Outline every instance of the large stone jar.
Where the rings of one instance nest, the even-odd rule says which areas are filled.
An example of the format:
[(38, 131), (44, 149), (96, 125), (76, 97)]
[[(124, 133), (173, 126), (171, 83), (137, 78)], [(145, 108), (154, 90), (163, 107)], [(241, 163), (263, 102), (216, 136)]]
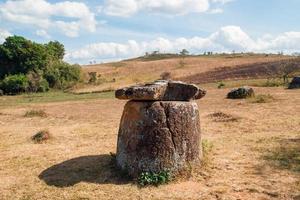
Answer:
[[(125, 106), (121, 121), (118, 135), (117, 152), (117, 165), (122, 169), (127, 171), (129, 175), (135, 178), (142, 172), (153, 172), (158, 173), (162, 171), (168, 171), (174, 174), (183, 173), (187, 174), (192, 166), (200, 164), (201, 154), (201, 141), (199, 113), (197, 103), (189, 100), (203, 97), (206, 92), (193, 85), (185, 84), (181, 82), (171, 82), (161, 81), (143, 86), (138, 86), (122, 89), (116, 92), (116, 97), (122, 99), (130, 99)], [(186, 93), (184, 98), (174, 90), (174, 84), (179, 88), (186, 92), (183, 87), (189, 88), (192, 92)], [(152, 96), (156, 96), (156, 99), (143, 100), (146, 95), (151, 96), (147, 91), (153, 91), (153, 86), (158, 86)], [(172, 85), (172, 95), (168, 89)], [(173, 100), (180, 97), (180, 101)], [(175, 99), (174, 95), (179, 95)], [(163, 89), (158, 87), (165, 87)], [(142, 90), (143, 95), (140, 94)]]

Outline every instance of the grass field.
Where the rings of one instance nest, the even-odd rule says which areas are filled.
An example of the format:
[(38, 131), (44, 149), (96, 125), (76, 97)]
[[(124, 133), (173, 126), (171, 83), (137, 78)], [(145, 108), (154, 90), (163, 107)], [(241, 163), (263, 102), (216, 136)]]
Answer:
[[(201, 85), (208, 91), (207, 96), (197, 102), (200, 108), (202, 134), (205, 148), (209, 149), (203, 168), (195, 170), (193, 178), (180, 182), (175, 182), (158, 187), (151, 187), (141, 188), (118, 173), (111, 163), (112, 158), (110, 152), (115, 153), (118, 128), (125, 101), (115, 100), (112, 92), (95, 94), (74, 95), (69, 93), (53, 92), (42, 94), (0, 97), (0, 199), (20, 199), (24, 200), (39, 199), (212, 199), (283, 199), (299, 200), (300, 196), (300, 103), (300, 90), (287, 90), (282, 87), (254, 87), (257, 94), (272, 96), (272, 101), (264, 103), (246, 100), (225, 100), (226, 93), (233, 87), (245, 84), (242, 80), (225, 82), (226, 88), (217, 89), (217, 83)], [(38, 144), (31, 141), (31, 136), (42, 130), (48, 130), (52, 136), (46, 143)], [(26, 118), (26, 113), (38, 113), (29, 111), (43, 111), (44, 116), (34, 115)], [(262, 83), (266, 80), (252, 80), (252, 84)]]

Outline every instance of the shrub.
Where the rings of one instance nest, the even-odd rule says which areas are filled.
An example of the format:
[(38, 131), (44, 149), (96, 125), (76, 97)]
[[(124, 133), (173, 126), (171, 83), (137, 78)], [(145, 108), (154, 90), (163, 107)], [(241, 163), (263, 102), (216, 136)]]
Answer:
[(41, 130), (43, 131), (40, 131), (33, 136), (32, 135), (31, 140), (35, 143), (41, 144), (42, 143), (50, 139), (51, 136), (50, 135), (49, 131), (45, 130)]
[(166, 171), (162, 171), (158, 173), (149, 172), (145, 172), (141, 173), (138, 179), (138, 183), (142, 186), (150, 185), (154, 185), (156, 186), (167, 183), (170, 181), (171, 177), (170, 172)]
[(164, 80), (170, 80), (171, 78), (171, 73), (169, 72), (163, 72), (160, 76), (161, 79)]
[(38, 92), (47, 92), (49, 89), (49, 84), (46, 79), (42, 78), (44, 79), (42, 79), (39, 81), (39, 85), (37, 91)]
[(208, 117), (212, 118), (214, 122), (235, 122), (239, 120), (240, 118), (236, 116), (230, 115), (232, 114), (228, 114), (221, 112), (215, 112), (213, 113), (208, 115)]
[(21, 74), (17, 74), (15, 75), (11, 75), (7, 76), (1, 81), (0, 88), (5, 94), (9, 94), (13, 95), (18, 94), (27, 90), (29, 86), (28, 79), (25, 75)]
[(220, 89), (224, 87), (225, 85), (225, 83), (221, 82), (218, 84), (218, 89)]
[(39, 72), (40, 73), (33, 72), (29, 72), (27, 75), (29, 85), (28, 90), (30, 92), (45, 92), (49, 90), (49, 85), (47, 81), (47, 80), (44, 79), (41, 74), (43, 73)]
[(67, 63), (61, 61), (54, 64), (51, 68), (46, 71), (44, 76), (47, 81), (48, 82), (50, 87), (60, 89), (65, 89), (72, 86), (81, 79), (81, 69), (79, 65), (71, 65)]
[(87, 82), (92, 83), (96, 83), (97, 81), (97, 72), (88, 72), (89, 77), (89, 81)]
[(280, 80), (274, 79), (269, 79), (261, 86), (266, 87), (278, 87), (283, 86), (286, 84)]
[(25, 117), (47, 117), (47, 113), (45, 111), (41, 110), (29, 110), (31, 111), (27, 111), (24, 116)]
[(260, 94), (258, 95), (257, 95), (254, 97), (247, 99), (252, 103), (266, 103), (271, 102), (275, 99), (274, 98), (273, 96), (269, 94), (265, 95)]

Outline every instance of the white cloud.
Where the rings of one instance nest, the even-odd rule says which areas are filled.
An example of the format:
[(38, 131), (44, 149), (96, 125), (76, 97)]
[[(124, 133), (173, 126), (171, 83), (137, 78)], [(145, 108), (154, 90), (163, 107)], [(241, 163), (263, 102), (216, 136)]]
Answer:
[(12, 35), (9, 31), (2, 29), (0, 29), (0, 43), (3, 43), (7, 37), (11, 36)]
[(225, 4), (233, 1), (235, 0), (212, 0), (213, 3), (218, 3)]
[[(220, 4), (222, 5), (232, 1), (233, 0), (105, 0), (105, 4), (101, 7), (101, 11), (108, 15), (126, 17), (130, 16), (138, 12), (144, 12), (157, 13), (171, 15), (184, 15), (190, 13), (199, 13), (208, 12), (210, 9), (210, 4), (218, 5)], [(220, 13), (221, 9), (219, 7), (217, 10), (213, 9), (214, 11), (209, 13)]]
[(224, 12), (223, 9), (219, 8), (215, 8), (217, 9), (211, 9), (209, 13), (212, 14), (219, 14)]
[(15, 23), (25, 24), (34, 26), (45, 30), (56, 29), (60, 30), (64, 34), (71, 37), (78, 37), (80, 30), (91, 32), (95, 32), (97, 23), (95, 17), (95, 16), (84, 3), (77, 2), (65, 1), (60, 2), (51, 4), (45, 0), (23, 0), (15, 1), (9, 0), (4, 3), (0, 4), (0, 19)]
[(238, 26), (226, 26), (206, 37), (180, 38), (172, 40), (164, 38), (160, 38), (150, 41), (139, 42), (132, 40), (125, 43), (97, 43), (85, 46), (81, 49), (73, 51), (67, 53), (66, 60), (70, 61), (74, 61), (82, 63), (91, 60), (103, 60), (108, 59), (110, 60), (122, 58), (126, 58), (140, 56), (147, 52), (158, 50), (161, 52), (178, 52), (183, 48), (187, 49), (192, 53), (200, 53), (205, 51), (224, 52), (230, 52), (234, 50), (238, 52), (273, 52), (284, 51), (287, 53), (291, 53), (296, 51), (300, 51), (300, 45), (296, 45), (300, 43), (300, 32), (288, 32), (281, 34), (276, 37), (265, 37), (265, 35), (257, 39), (253, 39)]
[(52, 37), (47, 33), (47, 31), (40, 29), (42, 30), (38, 30), (36, 31), (36, 35), (37, 35), (44, 38), (48, 39)]

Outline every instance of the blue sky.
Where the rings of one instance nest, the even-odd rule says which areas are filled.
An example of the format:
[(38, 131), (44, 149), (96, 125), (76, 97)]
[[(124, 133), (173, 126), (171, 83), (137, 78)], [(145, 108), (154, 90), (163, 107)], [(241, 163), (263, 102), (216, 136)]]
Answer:
[(300, 12), (300, 0), (294, 0), (92, 0), (88, 1), (80, 0), (59, 1), (55, 0), (22, 0), (14, 1), (0, 0), (0, 42), (3, 42), (5, 37), (12, 35), (20, 35), (38, 42), (47, 42), (51, 40), (58, 40), (65, 45), (67, 54), (65, 59), (70, 62), (87, 63), (94, 60), (98, 62), (117, 60), (143, 55), (146, 51), (177, 52), (184, 48), (188, 49), (192, 53), (201, 53), (205, 51), (223, 52), (240, 51), (265, 52), (275, 52), (282, 51), (286, 53), (300, 52)]

